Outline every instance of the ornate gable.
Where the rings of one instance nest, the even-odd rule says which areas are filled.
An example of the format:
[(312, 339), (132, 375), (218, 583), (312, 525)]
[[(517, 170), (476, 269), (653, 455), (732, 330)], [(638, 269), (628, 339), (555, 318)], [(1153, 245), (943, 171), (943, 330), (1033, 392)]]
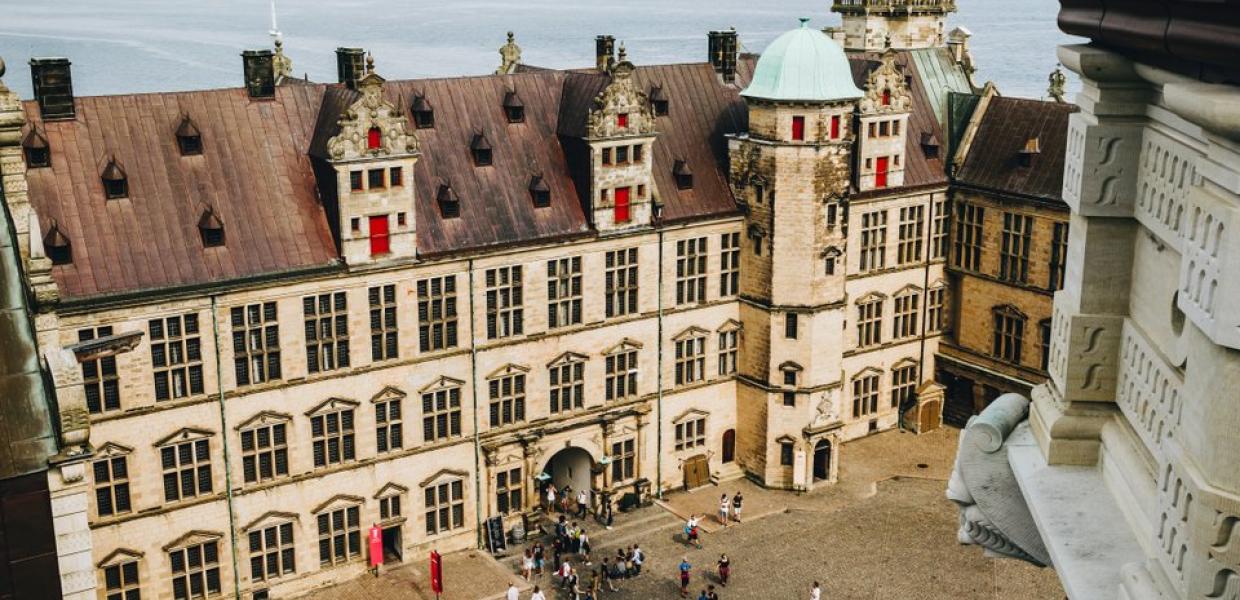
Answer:
[(161, 447), (173, 443), (181, 442), (190, 440), (206, 438), (213, 436), (213, 432), (207, 430), (187, 427), (183, 428), (172, 434), (155, 442), (152, 446)]
[(328, 510), (334, 510), (336, 509), (361, 505), (364, 501), (363, 497), (345, 494), (339, 494), (330, 498), (310, 511), (313, 514), (318, 514)]
[(198, 530), (194, 530), (185, 534), (166, 545), (161, 548), (166, 552), (172, 550), (220, 540), (225, 536), (220, 532)]
[(589, 357), (582, 354), (570, 351), (560, 355), (550, 362), (548, 364), (549, 367), (560, 366), (565, 364), (588, 361)]
[(626, 337), (619, 343), (607, 349), (602, 352), (603, 355), (612, 355), (633, 350), (639, 350), (644, 346), (636, 340)]
[(889, 49), (882, 55), (879, 67), (873, 70), (868, 74), (865, 86), (865, 94), (858, 105), (863, 114), (909, 112), (912, 100), (903, 73), (896, 63), (896, 51)]
[(651, 135), (655, 133), (655, 116), (647, 94), (640, 90), (632, 78), (635, 67), (627, 58), (623, 44), (620, 48), (618, 61), (611, 71), (612, 80), (594, 100), (594, 107), (590, 112), (587, 133), (590, 138), (602, 138), (626, 136)]
[(125, 548), (120, 548), (111, 552), (95, 565), (99, 568), (104, 568), (139, 560), (145, 555), (142, 552)]
[[(340, 132), (328, 141), (328, 151), (333, 161), (341, 161), (377, 157), (385, 158), (397, 155), (409, 155), (418, 153), (418, 143), (415, 135), (407, 129), (407, 121), (399, 108), (383, 98), (384, 79), (374, 72), (374, 59), (368, 55), (365, 76), (357, 82), (357, 88), (362, 97), (348, 108), (338, 122)], [(373, 129), (378, 131), (378, 144), (372, 143)]]

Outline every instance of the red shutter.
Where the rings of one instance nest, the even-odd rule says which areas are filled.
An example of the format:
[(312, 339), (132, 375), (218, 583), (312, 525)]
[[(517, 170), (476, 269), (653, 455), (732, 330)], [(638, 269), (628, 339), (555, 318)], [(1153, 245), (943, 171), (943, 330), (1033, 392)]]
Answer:
[(628, 113), (622, 113), (617, 115), (616, 119), (616, 123), (618, 128), (628, 128)]
[(881, 104), (884, 106), (890, 105), (891, 101), (891, 93), (889, 89), (884, 89), (882, 93), (881, 100)]
[(831, 139), (838, 139), (840, 136), (841, 118), (838, 114), (831, 117)]
[(384, 255), (390, 253), (388, 215), (369, 217), (369, 222), (370, 248), (372, 256)]
[(614, 222), (619, 223), (628, 222), (630, 219), (630, 187), (624, 187), (615, 189)]
[(794, 116), (792, 123), (792, 140), (797, 141), (801, 141), (805, 139), (805, 118), (802, 116)]
[(368, 149), (379, 149), (381, 146), (381, 130), (377, 127), (371, 127), (368, 132)]
[(878, 157), (876, 163), (875, 186), (877, 188), (887, 188), (888, 166), (889, 157)]

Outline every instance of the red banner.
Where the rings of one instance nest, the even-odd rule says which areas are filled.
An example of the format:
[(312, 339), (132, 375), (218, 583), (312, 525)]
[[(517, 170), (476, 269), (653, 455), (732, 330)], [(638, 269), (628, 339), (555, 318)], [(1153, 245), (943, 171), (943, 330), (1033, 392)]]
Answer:
[(373, 525), (369, 530), (368, 538), (369, 554), (369, 563), (371, 567), (377, 567), (383, 563), (383, 557), (382, 534), (381, 530), (377, 525)]
[(442, 560), (441, 555), (436, 551), (432, 551), (430, 555), (430, 569), (431, 585), (432, 591), (436, 594), (443, 594), (443, 583)]

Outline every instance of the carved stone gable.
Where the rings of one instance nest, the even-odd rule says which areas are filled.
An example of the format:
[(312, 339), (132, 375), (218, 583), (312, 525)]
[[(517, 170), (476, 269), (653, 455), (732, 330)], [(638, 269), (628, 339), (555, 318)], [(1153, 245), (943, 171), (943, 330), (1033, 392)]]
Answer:
[(865, 87), (865, 95), (859, 103), (862, 114), (909, 112), (911, 105), (911, 98), (904, 74), (895, 62), (896, 53), (889, 49), (881, 58), (880, 66), (869, 73)]
[(589, 118), (588, 132), (589, 138), (601, 138), (655, 134), (655, 117), (647, 94), (640, 90), (632, 78), (635, 66), (623, 58), (623, 53), (620, 61), (611, 72), (612, 81), (595, 99)]
[[(373, 59), (368, 57), (367, 74), (358, 82), (357, 87), (361, 97), (348, 108), (339, 120), (340, 132), (328, 141), (328, 150), (333, 161), (341, 161), (373, 157), (386, 157), (417, 154), (418, 144), (415, 134), (407, 130), (407, 121), (399, 108), (383, 98), (383, 85), (385, 80), (374, 72)], [(373, 143), (371, 130), (377, 130), (378, 144)]]

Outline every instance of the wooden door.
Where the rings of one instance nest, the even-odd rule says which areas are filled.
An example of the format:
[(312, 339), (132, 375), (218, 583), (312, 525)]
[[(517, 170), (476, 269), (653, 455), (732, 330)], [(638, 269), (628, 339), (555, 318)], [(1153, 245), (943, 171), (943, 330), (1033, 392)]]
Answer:
[(686, 460), (683, 467), (685, 480), (685, 485), (686, 489), (694, 489), (709, 483), (709, 465), (706, 455), (697, 455)]
[(369, 234), (371, 255), (374, 256), (388, 254), (390, 250), (389, 237), (389, 224), (387, 215), (369, 217)]
[(622, 223), (630, 221), (630, 187), (622, 187), (615, 190), (615, 197), (614, 220), (617, 223)]
[(920, 413), (920, 425), (919, 432), (922, 433), (935, 430), (940, 426), (938, 417), (939, 409), (939, 402), (928, 402), (921, 406)]
[(889, 158), (887, 157), (878, 157), (876, 161), (875, 186), (877, 188), (886, 188), (888, 180)]
[(723, 435), (721, 458), (721, 462), (725, 464), (730, 463), (734, 460), (735, 448), (735, 430), (729, 428)]

